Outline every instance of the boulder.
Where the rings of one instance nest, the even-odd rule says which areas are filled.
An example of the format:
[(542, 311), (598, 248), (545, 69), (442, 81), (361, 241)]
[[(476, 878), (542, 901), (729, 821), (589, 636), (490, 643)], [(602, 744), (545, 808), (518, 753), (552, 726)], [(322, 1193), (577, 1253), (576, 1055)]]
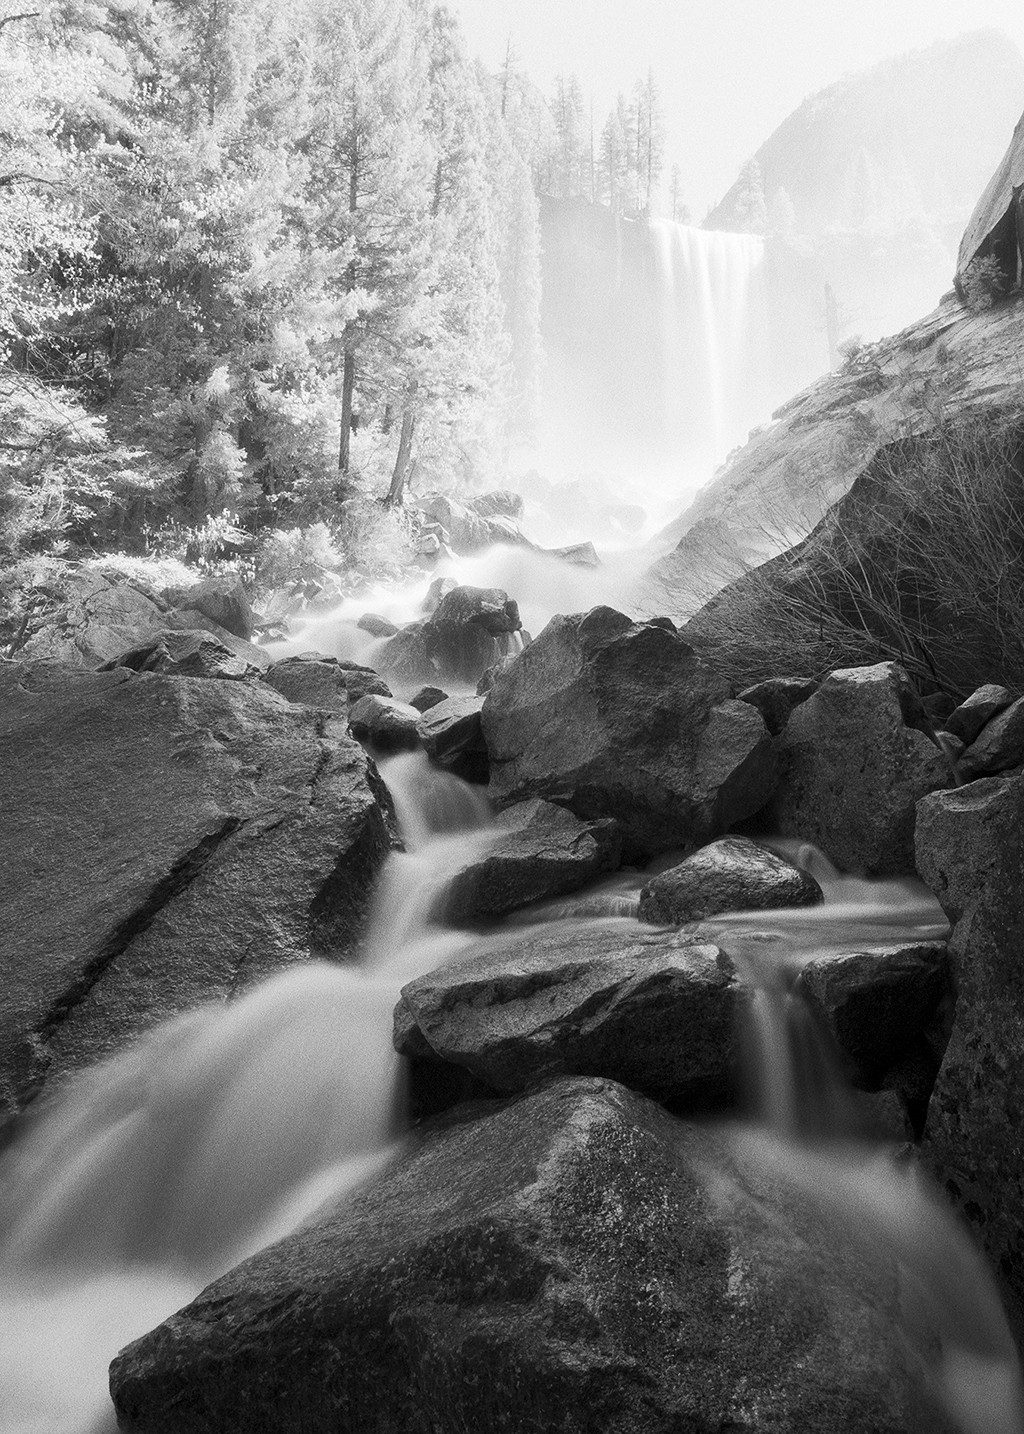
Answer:
[(1019, 1300), (1024, 1298), (1024, 1231), (1020, 1216), (1024, 1203), (1024, 1032), (1024, 885), (1024, 772), (982, 780), (925, 798), (918, 806), (917, 853), (919, 869), (954, 924), (949, 946), (956, 997), (955, 1019), (928, 1110), (923, 1155), (986, 1248), (993, 1264)]
[(365, 613), (359, 619), (356, 625), (359, 629), (365, 631), (375, 638), (385, 638), (393, 636), (399, 631), (398, 626), (388, 619), (374, 613)]
[(454, 579), (449, 577), (438, 577), (431, 582), (421, 605), (421, 610), (429, 616), (434, 612), (444, 596), (455, 589), (458, 585)]
[(974, 742), (989, 721), (1010, 706), (1013, 699), (1007, 688), (994, 684), (986, 684), (976, 690), (947, 716), (942, 724), (944, 728), (962, 741), (966, 747)]
[[(408, 625), (383, 645), (376, 656), (382, 670), (392, 682), (402, 687), (439, 683), (473, 688), (486, 670), (501, 660), (518, 640), (507, 624), (519, 621), (515, 603), (500, 594), (501, 604), (494, 610), (481, 612), (474, 604), (460, 597), (446, 610), (462, 614), (457, 618), (443, 616), (444, 605), (458, 594), (499, 591), (490, 590), (454, 589), (443, 598), (431, 618)], [(489, 624), (502, 628), (494, 636), (488, 629)]]
[(544, 550), (549, 554), (571, 565), (589, 568), (596, 568), (601, 566), (601, 560), (592, 542), (584, 542), (559, 548)]
[(517, 603), (499, 588), (477, 588), (469, 586), (458, 586), (446, 592), (439, 601), (431, 619), (432, 623), (476, 624), (493, 637), (514, 632), (522, 629)]
[(317, 955), (338, 958), (352, 951), (360, 936), (371, 882), (389, 847), (386, 794), (360, 748), (319, 714), (292, 707), (262, 684), (207, 681), (119, 670), (92, 673), (48, 663), (0, 664), (0, 772), (4, 885), (0, 922), (6, 969), (0, 1000), (0, 1106), (10, 1111), (48, 1081), (117, 1049), (166, 1017), (232, 993), (283, 966)]
[(959, 771), (964, 780), (969, 781), (977, 777), (991, 775), (1020, 765), (1024, 760), (1024, 698), (1020, 698), (988, 721), (975, 739), (959, 758)]
[(622, 842), (615, 822), (605, 818), (585, 823), (568, 811), (538, 798), (504, 809), (495, 820), (495, 838), (480, 858), (455, 874), (446, 901), (447, 918), (462, 925), (495, 919), (529, 904), (575, 891), (605, 872), (617, 870)]
[(429, 707), (419, 720), (417, 728), (421, 744), (432, 762), (466, 780), (486, 785), (488, 773), (488, 759), (481, 728), (480, 713), (483, 699), (475, 696), (451, 697)]
[(504, 517), (517, 522), (523, 518), (525, 509), (524, 499), (521, 494), (512, 490), (493, 490), (476, 496), (469, 501), (469, 506), (483, 518)]
[(419, 712), (424, 713), (440, 703), (445, 702), (448, 698), (448, 693), (440, 688), (428, 685), (420, 688), (409, 700), (411, 706), (415, 707)]
[(448, 534), (451, 547), (458, 555), (467, 555), (481, 550), (491, 545), (492, 539), (489, 521), (469, 507), (446, 494), (434, 493), (417, 498), (415, 506), (431, 521), (444, 528)]
[(853, 1064), (858, 1081), (875, 1082), (914, 1048), (935, 1019), (940, 1002), (949, 992), (946, 943), (911, 943), (886, 949), (828, 955), (808, 963), (800, 973), (797, 988), (821, 1016), (839, 1046)]
[(686, 1124), (608, 1081), (561, 1080), (515, 1101), (468, 1107), (419, 1129), (398, 1159), (337, 1208), (211, 1283), (192, 1303), (122, 1351), (113, 1362), (110, 1382), (120, 1428), (138, 1434), (335, 1434), (424, 1434), (429, 1431), (505, 1434), (680, 1434), (684, 1431), (815, 1434), (825, 1431), (950, 1434), (952, 1426), (937, 1409), (920, 1358), (901, 1335), (897, 1283), (887, 1256), (816, 1211), (794, 1177), (740, 1136)]
[(566, 806), (582, 818), (615, 817), (623, 830), (625, 857), (630, 861), (670, 849), (694, 849), (760, 809), (772, 794), (777, 776), (775, 753), (759, 713), (748, 704), (730, 700), (727, 683), (674, 632), (657, 624), (635, 623), (608, 607), (598, 607), (586, 614), (555, 618), (509, 667), (496, 675), (482, 708), (483, 730), (491, 760), (491, 794), (500, 807), (536, 795)]
[(266, 682), (290, 702), (300, 705), (344, 713), (367, 695), (391, 697), (390, 688), (373, 669), (310, 652), (276, 662), (266, 673)]
[(209, 633), (236, 656), (263, 672), (267, 671), (273, 661), (266, 649), (236, 635), (197, 609), (171, 610), (166, 615), (165, 625), (184, 631), (204, 630)]
[(253, 636), (254, 618), (250, 603), (241, 580), (235, 576), (210, 576), (189, 587), (165, 589), (163, 595), (172, 606), (182, 611), (197, 611), (233, 635), (247, 641)]
[(680, 924), (728, 912), (814, 905), (822, 901), (822, 890), (812, 876), (766, 848), (746, 838), (733, 836), (719, 839), (685, 859), (682, 863), (657, 874), (642, 887), (638, 917), (643, 921)]
[(166, 610), (131, 584), (113, 582), (95, 572), (83, 569), (68, 574), (64, 579), (54, 605), (33, 623), (30, 635), (18, 655), (28, 660), (49, 659), (87, 668), (95, 668), (114, 659), (149, 635), (168, 627)]
[(163, 673), (167, 675), (232, 680), (258, 680), (263, 674), (262, 668), (235, 654), (218, 639), (205, 631), (165, 629), (156, 633), (110, 662), (102, 665), (98, 670), (103, 671), (121, 667), (143, 672)]
[(731, 1091), (737, 1059), (737, 1015), (747, 995), (734, 978), (731, 964), (712, 944), (652, 942), (626, 917), (597, 923), (550, 923), (516, 935), (496, 938), (492, 949), (471, 959), (427, 973), (404, 987), (395, 1020), (395, 1048), (410, 1057), (459, 1065), (493, 1090), (512, 1093), (555, 1074), (605, 1075), (661, 1100), (697, 1106), (723, 1100)]
[(785, 727), (793, 710), (813, 695), (819, 683), (815, 680), (780, 677), (767, 680), (746, 688), (737, 695), (737, 700), (748, 702), (760, 712), (768, 730), (774, 736), (778, 735)]
[(917, 708), (908, 677), (896, 663), (884, 662), (877, 665), (833, 671), (813, 695), (794, 710), (779, 740), (784, 772), (767, 814), (770, 829), (821, 845), (840, 869), (860, 874), (897, 875), (914, 872), (914, 812), (918, 798), (952, 781), (942, 752), (921, 732), (905, 724), (904, 709)]
[(371, 694), (363, 697), (351, 707), (349, 714), (349, 730), (354, 737), (380, 752), (391, 752), (416, 749), (419, 745), (418, 726), (420, 715), (416, 709), (393, 698)]

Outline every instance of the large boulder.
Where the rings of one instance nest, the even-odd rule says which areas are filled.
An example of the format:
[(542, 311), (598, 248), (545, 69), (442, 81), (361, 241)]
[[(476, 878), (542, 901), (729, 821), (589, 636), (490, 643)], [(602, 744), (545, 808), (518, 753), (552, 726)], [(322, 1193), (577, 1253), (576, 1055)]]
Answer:
[(492, 636), (516, 632), (522, 628), (517, 604), (501, 589), (458, 586), (444, 593), (432, 615), (431, 622), (474, 623)]
[(680, 924), (728, 912), (808, 906), (822, 901), (822, 891), (812, 876), (775, 853), (744, 837), (726, 837), (709, 844), (677, 865), (653, 876), (642, 888), (638, 915), (644, 921)]
[(355, 703), (349, 712), (349, 730), (356, 739), (365, 742), (372, 748), (382, 753), (414, 750), (419, 746), (418, 723), (421, 716), (416, 709), (393, 698), (368, 694)]
[(410, 688), (436, 683), (473, 688), (485, 671), (523, 643), (516, 635), (522, 628), (517, 605), (503, 590), (448, 586), (447, 580), (439, 580), (428, 593), (427, 605), (432, 611), (428, 619), (408, 625), (383, 645), (375, 657), (382, 670), (395, 685)]
[(922, 732), (906, 723), (916, 715), (916, 701), (905, 672), (896, 663), (884, 662), (871, 666), (836, 670), (829, 675), (813, 695), (794, 709), (780, 738), (783, 775), (768, 812), (770, 828), (782, 834), (797, 836), (821, 846), (842, 870), (860, 874), (891, 875), (910, 874), (914, 869), (914, 826), (916, 801), (926, 794), (953, 781), (941, 750)]
[(486, 785), (488, 775), (488, 760), (486, 746), (483, 739), (480, 717), (482, 698), (474, 696), (445, 697), (440, 702), (431, 704), (421, 715), (418, 725), (418, 734), (423, 747), (432, 762), (466, 780)]
[(1019, 1299), (1024, 1298), (1024, 1158), (1024, 869), (1024, 771), (984, 780), (925, 798), (918, 806), (917, 849), (919, 869), (954, 923), (950, 948), (957, 999), (953, 1028), (929, 1107), (925, 1132), (924, 1155), (976, 1232), (999, 1272)]
[(168, 625), (166, 608), (129, 583), (115, 583), (93, 571), (82, 569), (65, 576), (54, 602), (34, 621), (30, 635), (18, 654), (26, 659), (53, 659), (73, 665), (94, 668), (113, 660), (144, 638)]
[(118, 670), (94, 674), (49, 663), (0, 665), (0, 793), (4, 887), (0, 908), (0, 941), (6, 956), (0, 1003), (0, 1107), (12, 1110), (48, 1079), (123, 1046), (162, 1019), (211, 998), (222, 998), (280, 967), (315, 956), (345, 957), (359, 940), (372, 880), (390, 846), (385, 793), (360, 748), (321, 714), (293, 707), (261, 684), (208, 681)]
[(336, 1210), (237, 1267), (115, 1358), (110, 1379), (120, 1430), (132, 1434), (425, 1434), (429, 1431), (523, 1434), (681, 1434), (685, 1431), (808, 1434), (951, 1434), (900, 1328), (897, 1283), (886, 1246), (854, 1249), (848, 1222), (818, 1215), (794, 1178), (740, 1138), (684, 1123), (610, 1082), (564, 1079), (516, 1101), (464, 1109), (418, 1131), (404, 1154)]
[(273, 663), (265, 675), (267, 683), (292, 703), (342, 713), (368, 695), (391, 697), (391, 690), (375, 670), (350, 662), (343, 662), (316, 652), (308, 652)]
[(614, 816), (622, 828), (627, 860), (671, 849), (695, 849), (765, 805), (778, 777), (774, 751), (760, 714), (749, 704), (730, 700), (728, 684), (668, 625), (635, 622), (605, 606), (585, 614), (555, 618), (515, 661), (496, 675), (482, 708), (483, 731), (491, 759), (491, 793), (500, 806), (537, 796), (565, 805), (585, 819)]
[(964, 780), (969, 781), (979, 776), (987, 776), (1019, 766), (1024, 760), (1024, 698), (1019, 698), (990, 719), (959, 759), (958, 770)]
[(618, 868), (622, 842), (615, 822), (604, 818), (585, 823), (566, 809), (536, 798), (504, 809), (495, 819), (495, 838), (478, 858), (455, 874), (446, 897), (446, 913), (451, 921), (470, 924), (494, 919), (529, 904), (578, 890), (601, 874)]
[(630, 920), (622, 918), (580, 925), (548, 924), (513, 939), (499, 938), (492, 949), (466, 961), (429, 972), (405, 986), (396, 1012), (395, 1039), (397, 1049), (415, 1059), (459, 1065), (493, 1090), (517, 1092), (543, 1078), (564, 1074), (604, 1075), (663, 1100), (690, 1105), (720, 1102), (731, 1090), (737, 1062), (737, 1016), (747, 994), (734, 978), (731, 962), (711, 944), (655, 942), (645, 939)]

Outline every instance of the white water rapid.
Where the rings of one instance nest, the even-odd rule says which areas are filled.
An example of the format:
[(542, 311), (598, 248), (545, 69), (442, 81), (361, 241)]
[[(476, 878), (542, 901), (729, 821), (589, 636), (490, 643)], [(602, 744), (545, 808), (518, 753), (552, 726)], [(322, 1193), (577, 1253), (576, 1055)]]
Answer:
[[(227, 1006), (207, 1007), (161, 1026), (128, 1051), (88, 1072), (33, 1120), (0, 1162), (0, 1426), (5, 1434), (110, 1434), (114, 1427), (106, 1390), (106, 1366), (118, 1349), (180, 1307), (217, 1274), (298, 1224), (378, 1168), (401, 1128), (401, 1079), (390, 1037), (393, 1004), (404, 981), (434, 965), (511, 943), (523, 921), (558, 921), (570, 946), (582, 921), (632, 932), (641, 873), (623, 872), (579, 894), (524, 913), (490, 936), (450, 930), (444, 920), (444, 894), (454, 868), (485, 849), (494, 832), (482, 794), (414, 755), (395, 757), (382, 770), (394, 798), (407, 850), (390, 857), (378, 890), (363, 962), (356, 968), (317, 963), (285, 972)], [(840, 876), (814, 848), (789, 849), (824, 885), (826, 903), (809, 911), (740, 914), (705, 924), (762, 992), (760, 1051), (761, 1118), (754, 1127), (728, 1127), (741, 1160), (786, 1180), (820, 1211), (830, 1230), (900, 1270), (910, 1347), (920, 1324), (941, 1333), (932, 1376), (962, 1434), (1023, 1434), (1020, 1374), (1015, 1350), (992, 1280), (965, 1233), (910, 1166), (802, 1118), (814, 1086), (830, 1079), (827, 1063), (803, 1078), (793, 1058), (792, 1021), (782, 1016), (796, 970), (818, 950), (857, 949), (945, 933), (945, 923), (935, 901), (917, 883), (867, 883)]]

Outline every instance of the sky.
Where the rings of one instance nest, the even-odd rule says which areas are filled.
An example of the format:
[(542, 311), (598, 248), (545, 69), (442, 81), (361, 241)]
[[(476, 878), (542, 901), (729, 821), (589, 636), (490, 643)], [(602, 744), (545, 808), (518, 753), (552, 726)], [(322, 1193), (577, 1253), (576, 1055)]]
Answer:
[(669, 138), (668, 165), (681, 165), (683, 198), (697, 223), (730, 186), (743, 163), (805, 97), (845, 75), (891, 57), (973, 29), (994, 28), (1005, 32), (1024, 52), (1024, 0), (448, 0), (461, 19), (471, 53), (495, 69), (503, 60), (509, 40), (522, 68), (547, 95), (558, 73), (575, 73), (593, 102), (598, 129), (619, 90), (630, 91), (636, 79), (651, 70), (661, 90)]

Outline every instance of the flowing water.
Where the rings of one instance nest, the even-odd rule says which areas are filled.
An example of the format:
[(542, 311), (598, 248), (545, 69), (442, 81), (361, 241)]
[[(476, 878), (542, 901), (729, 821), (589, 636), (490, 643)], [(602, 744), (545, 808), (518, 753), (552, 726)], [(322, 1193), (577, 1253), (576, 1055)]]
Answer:
[[(407, 849), (390, 857), (380, 882), (362, 964), (354, 968), (318, 963), (284, 972), (231, 1004), (204, 1008), (167, 1023), (90, 1073), (31, 1123), (0, 1164), (0, 1385), (4, 1434), (105, 1434), (114, 1428), (106, 1388), (106, 1366), (117, 1349), (185, 1303), (202, 1285), (362, 1181), (388, 1158), (401, 1125), (399, 1062), (390, 1042), (392, 1011), (401, 985), (420, 971), (511, 941), (523, 921), (558, 921), (570, 943), (581, 922), (600, 921), (632, 931), (642, 875), (625, 871), (580, 894), (525, 912), (488, 938), (449, 929), (444, 920), (444, 893), (455, 868), (485, 850), (495, 834), (481, 793), (408, 753), (384, 765)], [(1017, 1356), (991, 1279), (966, 1235), (912, 1168), (876, 1148), (859, 1147), (803, 1120), (810, 1089), (834, 1080), (826, 1060), (802, 1077), (793, 1036), (794, 973), (816, 953), (941, 937), (946, 925), (934, 900), (918, 883), (866, 882), (838, 874), (814, 848), (789, 846), (789, 854), (813, 872), (825, 890), (825, 905), (811, 910), (740, 914), (705, 924), (756, 988), (762, 1119), (730, 1134), (745, 1162), (795, 1188), (842, 1237), (899, 1266), (909, 1291), (908, 1337), (912, 1344), (917, 1321), (942, 1335), (933, 1378), (963, 1434), (1020, 1434), (1024, 1427)]]

